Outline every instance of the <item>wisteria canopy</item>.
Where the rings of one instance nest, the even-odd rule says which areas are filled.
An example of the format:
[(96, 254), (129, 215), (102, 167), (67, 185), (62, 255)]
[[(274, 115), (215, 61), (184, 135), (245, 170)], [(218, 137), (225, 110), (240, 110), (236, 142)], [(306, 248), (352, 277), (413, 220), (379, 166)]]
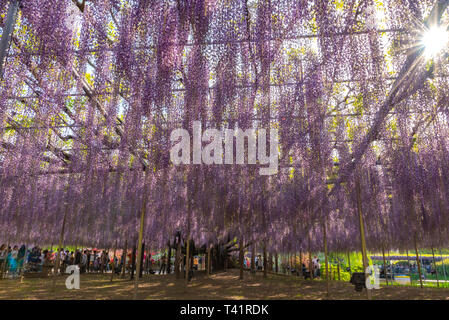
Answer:
[[(322, 251), (324, 235), (330, 251), (360, 250), (359, 209), (363, 216), (368, 249), (408, 249), (414, 246), (436, 248), (449, 245), (449, 129), (448, 125), (449, 63), (446, 48), (430, 55), (425, 45), (426, 33), (436, 27), (447, 29), (449, 1), (421, 0), (91, 0), (0, 0), (0, 24), (3, 40), (6, 36), (8, 12), (17, 5), (17, 16), (3, 62), (0, 86), (0, 242), (56, 244), (64, 227), (63, 244), (111, 247), (138, 240), (142, 207), (146, 207), (143, 238), (148, 245), (161, 248), (179, 231), (201, 245), (213, 243), (229, 236), (245, 242), (264, 242), (269, 252)], [(170, 160), (170, 132), (181, 127), (191, 132), (193, 121), (201, 121), (203, 128), (276, 128), (279, 132), (279, 172), (273, 176), (260, 176), (257, 165), (174, 165)]]

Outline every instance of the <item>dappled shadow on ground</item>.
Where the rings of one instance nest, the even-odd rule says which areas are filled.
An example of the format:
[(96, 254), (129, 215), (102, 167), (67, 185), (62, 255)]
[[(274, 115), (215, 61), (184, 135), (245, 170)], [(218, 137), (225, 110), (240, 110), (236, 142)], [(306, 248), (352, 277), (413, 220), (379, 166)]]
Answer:
[[(195, 278), (186, 286), (184, 279), (176, 279), (175, 275), (146, 275), (140, 280), (137, 299), (196, 299), (200, 300), (221, 299), (299, 299), (312, 300), (335, 299), (366, 299), (366, 292), (357, 293), (351, 284), (340, 282), (330, 282), (330, 295), (326, 296), (326, 282), (318, 280), (311, 281), (292, 276), (270, 274), (267, 280), (259, 273), (255, 276), (245, 273), (245, 280), (239, 280), (237, 270), (231, 270), (225, 273), (214, 274), (208, 278), (203, 273), (197, 273)], [(0, 299), (133, 299), (134, 282), (127, 279), (115, 278), (111, 283), (110, 275), (90, 274), (88, 275), (81, 275), (80, 290), (68, 290), (65, 286), (65, 277), (57, 276), (54, 288), (52, 279), (24, 279), (22, 283), (20, 280), (0, 280)], [(408, 287), (396, 287), (383, 287), (379, 290), (373, 290), (373, 300), (386, 299), (390, 300), (409, 299), (438, 299), (449, 300), (449, 289)]]

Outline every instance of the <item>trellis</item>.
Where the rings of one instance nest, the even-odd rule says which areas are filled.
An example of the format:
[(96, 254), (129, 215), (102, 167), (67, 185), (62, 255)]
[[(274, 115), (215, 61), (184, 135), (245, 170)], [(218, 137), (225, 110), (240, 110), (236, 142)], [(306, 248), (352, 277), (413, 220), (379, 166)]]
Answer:
[[(73, 155), (69, 151), (82, 151), (82, 148), (64, 149), (56, 145), (70, 140), (75, 141), (81, 145), (87, 145), (86, 151), (97, 150), (108, 151), (119, 150), (125, 147), (120, 143), (124, 135), (127, 139), (124, 129), (128, 124), (116, 115), (111, 121), (108, 112), (101, 101), (107, 96), (125, 101), (133, 99), (127, 92), (107, 92), (96, 92), (95, 88), (90, 85), (83, 74), (72, 66), (70, 70), (66, 70), (85, 93), (72, 93), (54, 96), (49, 98), (85, 98), (95, 106), (96, 117), (110, 122), (105, 125), (83, 123), (75, 113), (65, 106), (58, 111), (65, 113), (71, 120), (67, 120), (60, 116), (63, 124), (30, 126), (23, 126), (14, 119), (15, 115), (6, 115), (6, 125), (0, 130), (14, 130), (20, 135), (22, 131), (51, 129), (60, 139), (53, 146), (53, 141), (48, 141), (44, 149), (54, 156), (45, 155), (41, 160), (48, 161), (51, 166), (54, 160), (60, 160), (64, 167), (60, 170), (48, 170), (41, 172), (28, 172), (29, 177), (68, 174), (70, 179), (72, 175), (85, 172), (85, 168), (77, 171), (63, 168), (70, 166)], [(390, 110), (396, 105), (413, 95), (422, 88), (424, 81), (433, 76), (435, 70), (422, 68), (422, 61), (416, 65), (422, 55), (422, 48), (406, 55), (406, 59), (398, 76), (392, 76), (384, 78), (360, 79), (331, 79), (331, 88), (337, 83), (345, 83), (364, 84), (369, 83), (378, 84), (384, 81), (389, 81), (393, 82), (392, 88), (386, 101), (380, 111), (369, 113), (346, 112), (341, 114), (331, 114), (332, 112), (325, 112), (324, 118), (355, 118), (364, 122), (367, 116), (374, 115), (374, 125), (370, 125), (370, 132), (361, 139), (336, 139), (332, 142), (344, 145), (355, 140), (363, 142), (356, 145), (356, 149), (353, 153), (354, 161), (341, 161), (342, 168), (338, 177), (334, 178), (323, 177), (329, 185), (336, 185), (329, 194), (334, 197), (340, 193), (342, 183), (350, 183), (352, 174), (364, 156), (369, 145), (374, 141), (383, 141), (387, 143), (393, 143), (401, 138), (385, 138), (379, 137), (378, 133), (387, 116), (399, 114), (404, 112)], [(246, 45), (257, 44), (263, 50), (267, 43), (271, 45), (276, 42), (303, 39), (317, 39), (321, 40), (327, 38), (337, 40), (355, 37), (359, 35), (366, 36), (386, 34), (401, 34), (410, 35), (412, 31), (402, 28), (389, 28), (378, 30), (367, 30), (351, 32), (347, 31), (343, 32), (315, 34), (305, 34), (297, 36), (271, 37), (260, 39), (249, 38), (229, 41), (219, 40), (215, 41), (191, 42), (166, 42), (166, 47), (175, 46), (195, 48), (210, 46), (227, 45)], [(268, 110), (262, 110), (262, 117), (256, 116), (247, 118), (248, 123), (260, 122), (265, 124), (270, 122), (279, 123), (283, 117), (271, 115), (271, 89), (277, 88), (292, 87), (298, 90), (306, 84), (303, 75), (301, 81), (281, 83), (271, 83), (271, 62), (269, 62), (268, 71), (260, 77), (264, 78), (260, 82), (237, 85), (226, 85), (227, 90), (253, 90), (255, 102), (258, 96), (269, 101)], [(7, 59), (19, 59), (24, 56), (41, 57), (41, 52), (28, 52), (20, 48), (20, 40), (13, 35), (10, 40), (8, 36), (2, 36), (0, 47), (0, 61)], [(35, 92), (47, 83), (27, 65), (29, 73), (27, 87), (35, 93), (24, 96), (8, 95), (6, 99), (25, 104), (30, 100), (41, 100), (42, 96)], [(59, 129), (88, 129), (93, 128), (93, 135), (103, 137), (101, 141), (102, 147), (89, 145), (75, 134), (64, 136)], [(139, 160), (142, 170), (159, 166), (147, 160), (148, 154), (139, 147), (135, 147), (136, 141), (131, 141), (125, 146), (130, 149), (130, 154)], [(184, 82), (183, 87), (170, 88), (169, 93), (187, 94), (203, 91), (208, 93), (223, 89), (219, 86), (211, 86), (203, 87), (195, 85), (189, 89)], [(321, 221), (323, 208), (322, 201), (322, 193), (311, 197), (309, 202), (315, 206), (309, 214), (311, 221)], [(11, 2), (3, 33), (8, 35), (12, 29), (18, 7), (20, 1), (16, 0)], [(437, 1), (430, 13), (427, 21), (440, 21), (449, 1)], [(86, 48), (70, 52), (78, 59), (77, 54), (93, 54), (109, 52), (115, 52), (116, 48), (109, 48), (106, 44), (106, 48)], [(424, 119), (425, 128), (434, 120), (437, 114), (445, 111), (443, 105), (436, 110), (428, 109), (432, 114)], [(17, 147), (14, 143), (1, 139), (1, 146), (4, 150), (3, 157)], [(139, 244), (142, 242), (143, 230), (145, 219), (146, 197), (144, 197), (144, 203), (140, 220)], [(361, 204), (361, 189), (357, 193), (358, 214), (361, 230), (364, 226)], [(173, 128), (177, 124), (182, 124), (185, 119), (178, 121), (162, 121), (158, 128)], [(300, 170), (305, 167), (295, 164), (283, 163), (282, 168)], [(106, 127), (116, 132), (114, 137), (101, 133), (101, 127)], [(132, 49), (137, 51), (144, 50), (157, 50), (158, 46), (140, 46)], [(222, 122), (236, 122), (236, 117), (222, 117)], [(19, 52), (7, 54), (7, 49), (13, 44)], [(288, 119), (298, 120), (307, 120), (306, 116), (292, 116)], [(85, 11), (85, 5), (90, 6), (89, 2), (81, 4), (75, 1), (79, 6), (81, 12)], [(437, 74), (434, 78), (441, 81), (448, 77), (444, 74)], [(111, 172), (121, 172), (116, 168), (112, 167), (102, 171)], [(411, 114), (419, 114), (424, 110), (418, 109), (407, 112)], [(418, 134), (419, 124), (412, 130), (413, 135)], [(362, 244), (363, 255), (366, 259), (366, 244)], [(351, 1), (355, 5), (363, 6), (363, 1)], [(95, 70), (96, 65), (87, 59), (87, 63)], [(113, 22), (119, 27), (116, 17), (111, 13)], [(271, 6), (269, 1), (261, 1), (261, 6), (267, 5)], [(304, 234), (308, 234), (313, 226), (312, 222)], [(360, 189), (360, 182), (356, 179), (356, 189)], [(315, 174), (325, 174), (325, 171), (317, 170)], [(347, 98), (341, 103), (347, 106), (352, 104), (346, 102)], [(203, 119), (206, 123), (215, 121), (212, 119)], [(3, 63), (0, 63), (0, 75), (2, 72)], [(129, 168), (129, 172), (135, 171), (135, 168)], [(325, 233), (324, 238), (325, 247), (327, 245)], [(186, 201), (190, 207), (190, 198)], [(139, 257), (142, 253), (139, 245)], [(198, 22), (191, 24), (197, 26)], [(251, 34), (251, 28), (247, 33)], [(430, 141), (434, 138), (430, 135)], [(39, 142), (39, 138), (34, 138)]]

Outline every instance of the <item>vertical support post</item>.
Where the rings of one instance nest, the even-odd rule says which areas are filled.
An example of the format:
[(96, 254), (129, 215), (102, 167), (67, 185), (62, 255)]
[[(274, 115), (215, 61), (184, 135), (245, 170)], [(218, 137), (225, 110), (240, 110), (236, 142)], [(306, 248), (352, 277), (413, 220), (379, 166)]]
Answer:
[(437, 287), (439, 287), (439, 282), (438, 273), (436, 265), (435, 255), (434, 252), (434, 248), (432, 247), (431, 249), (432, 251), (434, 266), (436, 277), (437, 283)]
[(324, 218), (323, 225), (323, 236), (324, 248), (325, 260), (326, 278), (326, 291), (327, 297), (329, 294), (329, 275), (328, 256), (327, 240), (326, 229), (326, 218)]
[(141, 210), (140, 225), (138, 240), (137, 256), (137, 260), (136, 275), (134, 285), (134, 300), (137, 299), (138, 284), (140, 273), (141, 268), (142, 248), (142, 243), (144, 227), (144, 222), (146, 211), (146, 194), (144, 194), (143, 206)]
[(383, 267), (385, 275), (386, 283), (387, 287), (389, 285), (388, 280), (387, 274), (386, 263), (385, 254), (384, 245), (382, 242), (382, 247), (383, 263)]
[(312, 255), (310, 243), (310, 233), (308, 236), (308, 241), (309, 257), (309, 270), (310, 280), (313, 280), (314, 274), (313, 270)]
[[(144, 188), (143, 199), (142, 204), (140, 222), (140, 226), (137, 246), (137, 259), (136, 276), (134, 284), (134, 299), (137, 299), (138, 284), (140, 276), (140, 272), (143, 258), (142, 250), (142, 246), (144, 227), (145, 217), (146, 213), (147, 197), (147, 188), (145, 183)], [(147, 176), (146, 171), (144, 171), (144, 177), (146, 178)]]
[(56, 278), (58, 271), (59, 273), (60, 258), (61, 254), (60, 250), (62, 250), (62, 246), (65, 228), (67, 212), (68, 210), (68, 206), (66, 203), (63, 220), (62, 227), (59, 240), (58, 247), (56, 251), (56, 256), (54, 266), (54, 270), (52, 282), (52, 290), (54, 291), (56, 287)]
[(337, 263), (338, 277), (338, 281), (341, 281), (341, 275), (340, 264), (340, 260), (337, 252), (336, 256), (337, 254)]
[(409, 268), (409, 270), (410, 284), (414, 283), (412, 281), (411, 263), (410, 265), (410, 263), (408, 249), (406, 249), (407, 260)]
[(444, 275), (444, 279), (446, 280), (447, 279), (445, 266), (444, 263), (444, 258), (442, 254), (441, 249), (439, 249), (440, 255), (442, 259), (442, 263)]
[(295, 251), (294, 255), (294, 259), (293, 262), (294, 260), (293, 264), (293, 268), (297, 271), (297, 255)]
[(415, 233), (414, 240), (415, 250), (417, 263), (418, 269), (418, 274), (420, 282), (420, 286), (422, 290), (423, 287), (422, 274), (421, 269), (421, 265), (420, 261), (419, 256), (417, 245), (416, 235)]
[[(356, 190), (357, 206), (359, 218), (359, 222), (361, 241), (362, 257), (364, 270), (362, 271), (365, 273), (365, 277), (367, 277), (366, 270), (368, 266), (365, 235), (363, 216), (362, 210), (361, 195), (360, 184), (359, 179), (357, 176), (356, 178), (355, 184)], [(371, 294), (370, 290), (367, 289), (367, 295), (368, 299), (371, 299)]]

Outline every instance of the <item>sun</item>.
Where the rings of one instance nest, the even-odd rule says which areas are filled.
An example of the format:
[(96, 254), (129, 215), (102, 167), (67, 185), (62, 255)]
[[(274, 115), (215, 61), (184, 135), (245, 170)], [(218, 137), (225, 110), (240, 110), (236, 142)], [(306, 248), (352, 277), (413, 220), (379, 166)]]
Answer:
[(430, 59), (435, 58), (437, 54), (439, 54), (442, 50), (446, 48), (449, 40), (449, 34), (446, 28), (441, 26), (434, 26), (425, 32), (422, 38), (421, 42), (424, 48), (424, 55), (426, 59)]

